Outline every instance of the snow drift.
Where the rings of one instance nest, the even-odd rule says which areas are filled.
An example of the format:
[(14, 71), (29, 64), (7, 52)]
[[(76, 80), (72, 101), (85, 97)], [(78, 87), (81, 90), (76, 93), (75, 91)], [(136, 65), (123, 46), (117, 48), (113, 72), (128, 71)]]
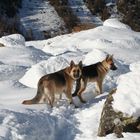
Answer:
[(125, 74), (120, 76), (118, 79), (118, 84), (116, 94), (113, 95), (114, 101), (113, 105), (114, 109), (118, 110), (122, 112), (127, 115), (131, 116), (138, 117), (140, 116), (140, 100), (137, 99), (140, 99), (140, 92), (139, 94), (140, 88), (140, 72), (139, 74), (140, 66), (140, 62), (136, 62), (138, 63), (132, 63), (130, 66), (130, 68), (131, 72)]
[(42, 61), (41, 62), (37, 64), (32, 66), (26, 73), (19, 81), (23, 84), (30, 87), (35, 88), (37, 88), (37, 84), (40, 78), (45, 75), (51, 73), (58, 71), (65, 68), (65, 67), (69, 65), (68, 61), (66, 60), (62, 57), (51, 57), (50, 59)]

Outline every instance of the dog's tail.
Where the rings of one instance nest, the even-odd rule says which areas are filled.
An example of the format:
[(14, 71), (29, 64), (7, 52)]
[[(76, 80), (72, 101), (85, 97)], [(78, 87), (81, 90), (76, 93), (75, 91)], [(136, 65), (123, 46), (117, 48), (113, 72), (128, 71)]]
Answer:
[(25, 100), (21, 103), (27, 105), (35, 104), (39, 103), (42, 97), (42, 92), (41, 94), (39, 87), (36, 95), (33, 99), (29, 100)]
[(77, 94), (80, 89), (80, 83), (81, 79), (80, 77), (77, 81), (76, 79), (76, 87), (74, 93), (73, 92), (72, 97), (78, 96), (77, 95)]

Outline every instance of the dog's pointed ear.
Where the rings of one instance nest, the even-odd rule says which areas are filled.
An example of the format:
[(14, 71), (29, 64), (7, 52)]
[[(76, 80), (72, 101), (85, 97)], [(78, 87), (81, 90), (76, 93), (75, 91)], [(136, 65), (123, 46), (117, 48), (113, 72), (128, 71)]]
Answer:
[(70, 65), (71, 69), (75, 64), (73, 60), (72, 61), (71, 59)]
[(111, 58), (112, 60), (114, 55), (112, 53)]
[(83, 65), (81, 60), (79, 63), (80, 64), (78, 64), (81, 69), (82, 69)]
[(108, 55), (107, 53), (106, 60), (107, 61), (108, 61), (110, 57), (109, 53)]
[(113, 54), (111, 55), (108, 54), (106, 57), (106, 61), (112, 60), (113, 58)]

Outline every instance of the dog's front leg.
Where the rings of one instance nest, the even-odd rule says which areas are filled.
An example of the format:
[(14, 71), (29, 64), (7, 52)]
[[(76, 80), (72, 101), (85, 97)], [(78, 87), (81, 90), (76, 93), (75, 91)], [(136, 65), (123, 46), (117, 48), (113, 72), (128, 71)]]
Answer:
[(96, 85), (96, 93), (98, 94), (102, 94), (102, 82), (104, 81), (100, 80), (97, 80)]
[(66, 96), (69, 100), (70, 104), (73, 104), (72, 91), (71, 93), (72, 89), (72, 86), (71, 88), (70, 84), (66, 90), (65, 94)]
[(74, 93), (73, 92), (72, 97), (78, 96), (77, 95), (77, 94), (80, 89), (81, 83), (81, 79), (80, 77), (77, 81), (76, 79), (76, 87)]
[(72, 97), (71, 92), (67, 92), (66, 95), (66, 96), (69, 100), (69, 103), (72, 104), (73, 104), (73, 100)]

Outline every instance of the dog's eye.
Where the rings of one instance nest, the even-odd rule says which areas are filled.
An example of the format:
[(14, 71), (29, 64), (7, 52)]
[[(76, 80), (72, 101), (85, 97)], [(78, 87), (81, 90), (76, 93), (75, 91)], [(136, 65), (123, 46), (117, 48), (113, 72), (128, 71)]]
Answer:
[(76, 71), (77, 70), (73, 70), (74, 74)]

